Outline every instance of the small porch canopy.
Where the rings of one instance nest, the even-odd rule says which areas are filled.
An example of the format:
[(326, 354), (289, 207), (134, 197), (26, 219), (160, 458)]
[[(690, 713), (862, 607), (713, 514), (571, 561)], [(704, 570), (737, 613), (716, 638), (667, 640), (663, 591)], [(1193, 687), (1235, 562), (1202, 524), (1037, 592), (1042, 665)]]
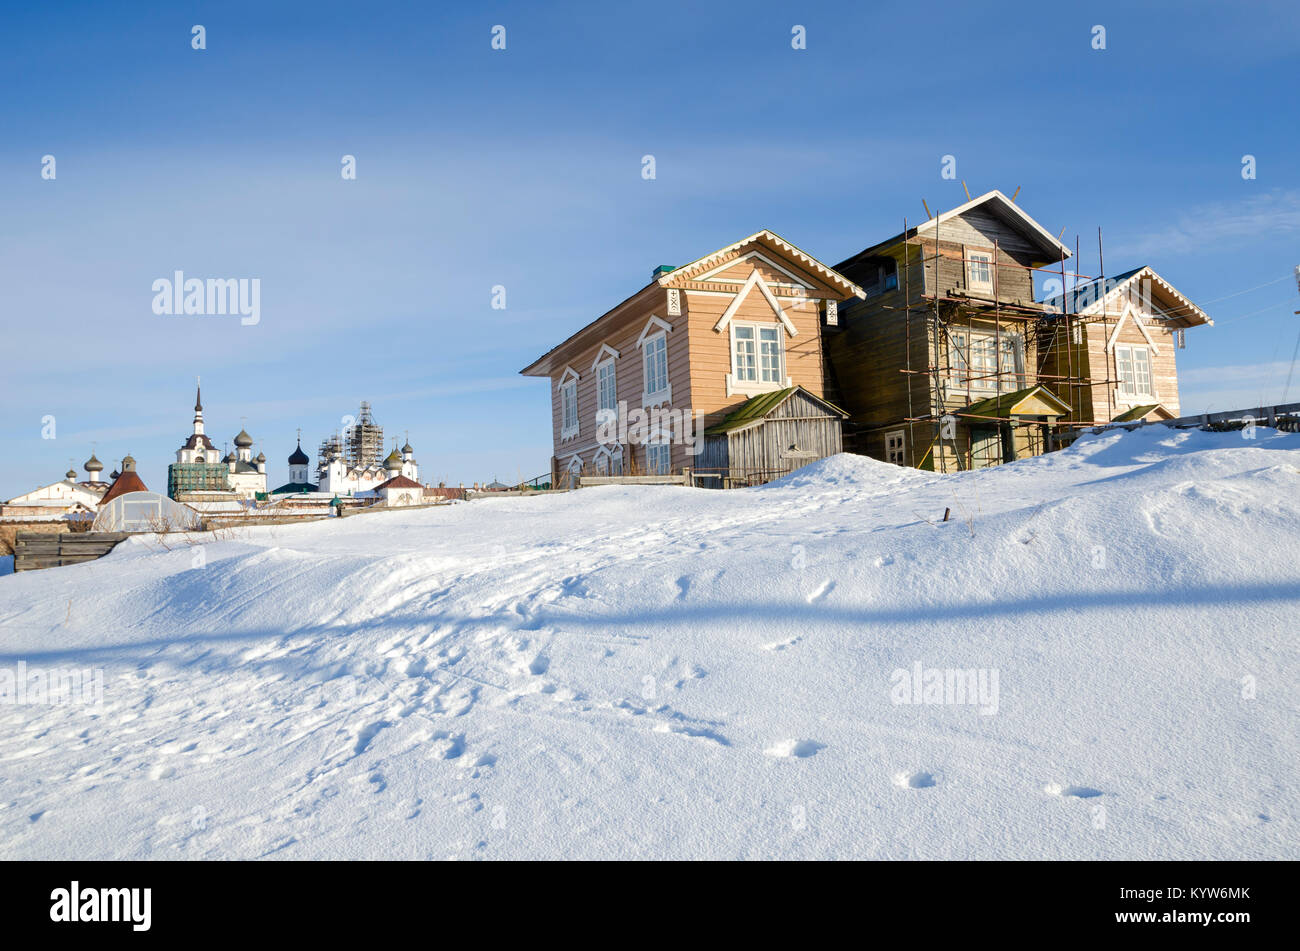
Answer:
[(974, 402), (963, 409), (956, 411), (955, 415), (976, 424), (980, 421), (1018, 420), (1023, 418), (1038, 420), (1044, 418), (1055, 419), (1070, 412), (1071, 407), (1042, 385), (1037, 385)]
[(1112, 423), (1135, 422), (1150, 419), (1162, 419), (1166, 420), (1175, 418), (1173, 413), (1160, 403), (1136, 406), (1114, 417)]

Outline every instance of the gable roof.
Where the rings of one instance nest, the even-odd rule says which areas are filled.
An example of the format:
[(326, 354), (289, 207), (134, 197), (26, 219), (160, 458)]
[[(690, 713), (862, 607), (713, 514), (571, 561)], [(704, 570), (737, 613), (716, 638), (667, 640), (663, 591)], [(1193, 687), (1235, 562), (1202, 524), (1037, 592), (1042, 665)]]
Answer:
[(796, 385), (756, 396), (751, 398), (727, 415), (723, 421), (705, 430), (705, 435), (719, 435), (761, 423), (774, 410), (797, 393), (822, 407), (830, 415), (834, 415), (846, 420), (849, 415), (846, 411), (800, 386)]
[(1113, 418), (1111, 422), (1133, 422), (1141, 420), (1153, 412), (1165, 419), (1170, 419), (1174, 418), (1172, 413), (1162, 403), (1156, 403), (1133, 407)]
[(916, 236), (929, 233), (942, 226), (944, 222), (977, 208), (989, 211), (1011, 224), (1030, 241), (1031, 245), (1043, 253), (1045, 261), (1057, 261), (1063, 256), (1068, 259), (1073, 256), (1072, 251), (1000, 191), (994, 189), (934, 217), (888, 239), (877, 243), (835, 265), (840, 268), (861, 257), (868, 256)]
[(764, 229), (701, 258), (658, 276), (657, 282), (660, 286), (669, 287), (688, 281), (719, 263), (726, 255), (750, 245), (763, 245), (787, 257), (792, 258), (811, 273), (844, 292), (846, 296), (866, 297), (865, 291), (839, 273), (768, 230)]
[[(1070, 412), (1071, 407), (1041, 384), (970, 403), (965, 409), (957, 410), (955, 415), (962, 417), (997, 419), (1008, 419), (1016, 415), (1064, 415)], [(1049, 412), (1026, 412), (1027, 409), (1039, 410), (1046, 408)]]
[(520, 371), (523, 376), (550, 376), (560, 364), (553, 358), (572, 344), (586, 337), (592, 337), (591, 345), (601, 343), (608, 323), (618, 314), (652, 292), (661, 292), (667, 288), (693, 280), (693, 276), (705, 272), (722, 257), (750, 244), (766, 247), (793, 260), (825, 283), (842, 291), (845, 297), (854, 296), (865, 298), (865, 291), (840, 274), (768, 230), (762, 230), (684, 266), (665, 271), (662, 267), (656, 270), (651, 282), (575, 332)]
[(386, 489), (411, 488), (423, 489), (424, 487), (419, 483), (403, 475), (398, 475), (380, 484), (373, 489), (374, 493)]
[(1213, 325), (1212, 318), (1180, 293), (1149, 266), (1141, 266), (1104, 279), (1097, 278), (1078, 285), (1065, 293), (1046, 299), (1044, 305), (1058, 309), (1067, 304), (1077, 313), (1085, 315), (1100, 312), (1106, 302), (1119, 295), (1129, 293), (1129, 289), (1144, 278), (1149, 278), (1163, 301), (1170, 306), (1159, 307), (1170, 315), (1164, 323), (1177, 327)]

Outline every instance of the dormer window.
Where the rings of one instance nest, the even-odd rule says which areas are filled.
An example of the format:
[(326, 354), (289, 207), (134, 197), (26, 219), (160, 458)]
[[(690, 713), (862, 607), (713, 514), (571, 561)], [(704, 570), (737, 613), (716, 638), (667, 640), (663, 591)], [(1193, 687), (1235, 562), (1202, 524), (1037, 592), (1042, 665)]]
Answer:
[(898, 285), (897, 262), (892, 258), (879, 258), (868, 263), (862, 286), (868, 297), (878, 295), (896, 289)]

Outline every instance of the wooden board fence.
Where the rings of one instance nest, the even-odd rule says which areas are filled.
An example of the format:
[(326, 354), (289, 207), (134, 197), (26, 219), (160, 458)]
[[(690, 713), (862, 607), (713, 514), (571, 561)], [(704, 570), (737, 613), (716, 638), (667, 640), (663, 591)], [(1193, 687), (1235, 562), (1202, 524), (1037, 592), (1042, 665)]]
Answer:
[(129, 536), (129, 533), (68, 533), (58, 534), (24, 532), (16, 534), (14, 572), (83, 563), (95, 560), (109, 553), (116, 545)]

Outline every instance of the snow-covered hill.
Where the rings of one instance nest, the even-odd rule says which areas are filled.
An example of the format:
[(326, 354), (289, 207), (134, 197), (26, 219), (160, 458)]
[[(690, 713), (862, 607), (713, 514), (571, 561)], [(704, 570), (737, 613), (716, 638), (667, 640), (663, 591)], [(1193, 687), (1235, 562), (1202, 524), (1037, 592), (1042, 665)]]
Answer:
[[(0, 858), (451, 857), (1297, 858), (1297, 634), (1300, 616), (1300, 438), (1257, 429), (1256, 436), (1151, 430), (1086, 438), (1065, 453), (948, 478), (843, 455), (806, 468), (779, 485), (731, 493), (665, 487), (595, 488), (549, 498), (505, 499), (194, 539), (196, 547), (137, 537), (95, 564), (0, 577), (0, 668), (103, 668), (103, 706), (0, 705)], [(972, 670), (977, 702), (927, 703), (935, 674)]]

